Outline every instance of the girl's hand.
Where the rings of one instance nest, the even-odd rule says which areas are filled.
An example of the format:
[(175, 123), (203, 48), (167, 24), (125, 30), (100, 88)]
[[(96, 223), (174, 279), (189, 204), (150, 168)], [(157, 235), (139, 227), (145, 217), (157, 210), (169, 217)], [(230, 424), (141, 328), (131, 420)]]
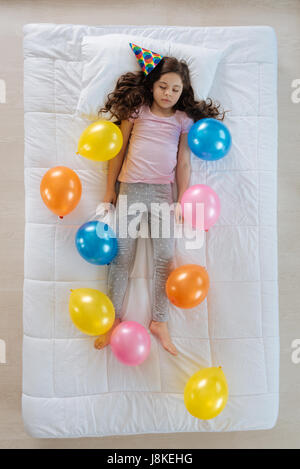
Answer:
[(176, 224), (181, 224), (182, 222), (182, 208), (180, 203), (178, 202), (177, 201), (175, 208), (175, 216)]
[(117, 195), (114, 189), (110, 189), (112, 190), (107, 190), (104, 197), (103, 202), (103, 203), (107, 203), (111, 204), (116, 205)]

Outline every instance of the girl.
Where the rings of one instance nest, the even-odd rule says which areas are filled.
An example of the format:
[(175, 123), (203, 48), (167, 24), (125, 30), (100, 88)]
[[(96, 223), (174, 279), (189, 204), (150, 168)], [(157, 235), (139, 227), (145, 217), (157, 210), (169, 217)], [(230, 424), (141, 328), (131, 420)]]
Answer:
[[(189, 186), (191, 168), (190, 159), (190, 150), (187, 143), (187, 138), (191, 125), (200, 119), (207, 117), (223, 120), (225, 113), (219, 111), (220, 105), (215, 105), (209, 97), (206, 101), (195, 101), (187, 64), (172, 57), (164, 57), (147, 76), (143, 71), (135, 73), (129, 72), (119, 77), (114, 92), (109, 94), (105, 107), (100, 109), (99, 113), (110, 111), (118, 120), (123, 136), (123, 146), (119, 154), (108, 163), (107, 187), (104, 202), (115, 204), (118, 210), (119, 199), (114, 185), (119, 184), (119, 194), (127, 195), (127, 204), (142, 202), (147, 205), (148, 212), (151, 202), (166, 202), (171, 206), (173, 202), (171, 183), (176, 179), (177, 187), (177, 202), (175, 206), (175, 223), (182, 223), (182, 218), (180, 201), (184, 193)], [(155, 238), (151, 235), (154, 252), (154, 265), (152, 321), (149, 326), (150, 331), (158, 338), (164, 348), (173, 355), (177, 355), (177, 350), (170, 337), (167, 326), (168, 316), (168, 299), (165, 292), (165, 285), (169, 274), (174, 250), (174, 226), (171, 222), (171, 238)], [(110, 264), (108, 278), (108, 295), (115, 307), (116, 317), (114, 325), (108, 333), (96, 339), (95, 346), (99, 350), (108, 344), (113, 330), (121, 321), (121, 309), (126, 290), (130, 268), (134, 260), (136, 242), (132, 237), (118, 238), (119, 250), (117, 255)], [(150, 216), (161, 223), (163, 217), (152, 212)], [(129, 141), (127, 158), (123, 161)], [(132, 217), (127, 214), (128, 226)], [(119, 219), (115, 225), (119, 227)]]

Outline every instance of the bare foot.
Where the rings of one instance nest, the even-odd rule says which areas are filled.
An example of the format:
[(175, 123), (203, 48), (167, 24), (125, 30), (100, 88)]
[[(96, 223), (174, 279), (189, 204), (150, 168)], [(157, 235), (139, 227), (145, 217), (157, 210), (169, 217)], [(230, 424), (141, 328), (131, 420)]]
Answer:
[(119, 318), (116, 318), (112, 327), (108, 332), (100, 336), (96, 339), (94, 343), (94, 347), (99, 350), (100, 350), (109, 344), (111, 335), (114, 329), (121, 321)]
[(169, 333), (167, 325), (167, 323), (165, 322), (154, 321), (152, 320), (149, 328), (152, 334), (156, 335), (160, 341), (163, 347), (171, 354), (177, 356), (178, 352), (175, 346), (172, 342)]

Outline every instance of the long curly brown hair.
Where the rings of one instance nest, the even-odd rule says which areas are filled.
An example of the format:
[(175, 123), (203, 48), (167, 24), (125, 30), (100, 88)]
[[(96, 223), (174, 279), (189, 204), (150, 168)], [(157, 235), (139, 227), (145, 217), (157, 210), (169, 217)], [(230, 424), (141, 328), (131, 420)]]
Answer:
[(195, 122), (203, 118), (215, 118), (219, 120), (223, 120), (227, 111), (220, 110), (221, 105), (209, 98), (197, 102), (194, 97), (194, 92), (191, 84), (189, 70), (187, 63), (183, 60), (179, 60), (174, 57), (164, 57), (154, 69), (146, 77), (142, 70), (138, 72), (128, 72), (120, 76), (116, 84), (114, 91), (108, 95), (106, 103), (99, 111), (99, 116), (108, 112), (118, 120), (115, 123), (119, 125), (121, 121), (130, 118), (128, 117), (136, 118), (138, 110), (142, 105), (152, 106), (153, 100), (152, 88), (154, 83), (165, 73), (173, 72), (178, 74), (181, 78), (183, 85), (183, 89), (180, 98), (172, 109), (183, 111)]

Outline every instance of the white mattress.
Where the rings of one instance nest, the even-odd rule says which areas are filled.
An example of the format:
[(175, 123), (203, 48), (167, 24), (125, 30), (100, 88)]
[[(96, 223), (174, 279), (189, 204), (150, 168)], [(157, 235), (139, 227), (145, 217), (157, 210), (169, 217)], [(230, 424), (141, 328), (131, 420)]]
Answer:
[[(277, 247), (277, 54), (276, 38), (273, 29), (264, 27), (97, 26), (34, 24), (24, 26), (25, 83), (24, 88), (25, 118), (25, 181), (26, 205), (23, 370), (23, 417), (26, 429), (33, 437), (44, 438), (78, 437), (148, 433), (229, 431), (268, 429), (275, 425), (278, 409), (279, 332), (278, 326)], [(177, 239), (174, 268), (189, 262), (207, 266), (211, 282), (207, 300), (193, 310), (182, 310), (170, 304), (170, 332), (180, 354), (175, 358), (164, 350), (152, 335), (152, 349), (149, 358), (140, 367), (127, 367), (117, 362), (109, 347), (99, 352), (93, 349), (93, 338), (82, 335), (70, 322), (68, 308), (70, 288), (87, 286), (107, 292), (107, 266), (94, 266), (84, 261), (77, 253), (74, 241), (75, 232), (81, 224), (92, 218), (105, 193), (107, 163), (96, 163), (75, 155), (78, 139), (87, 122), (74, 115), (81, 85), (81, 38), (85, 35), (100, 35), (113, 32), (132, 33), (213, 48), (228, 46), (227, 52), (219, 65), (210, 95), (231, 110), (225, 121), (232, 133), (233, 145), (231, 152), (222, 160), (207, 163), (192, 155), (192, 184), (206, 183), (218, 193), (222, 204), (222, 212), (217, 224), (207, 233), (204, 247), (199, 250), (186, 250), (182, 239)], [(230, 395), (226, 410), (213, 421), (201, 421), (191, 416), (184, 406), (183, 391), (188, 378), (200, 367), (223, 366), (228, 380)], [(39, 193), (40, 180), (47, 169), (57, 165), (65, 165), (76, 170), (83, 184), (83, 197), (76, 210), (61, 221), (44, 206)], [(147, 328), (150, 320), (152, 276), (152, 239), (139, 238), (136, 258), (124, 303), (124, 319), (138, 320)]]

